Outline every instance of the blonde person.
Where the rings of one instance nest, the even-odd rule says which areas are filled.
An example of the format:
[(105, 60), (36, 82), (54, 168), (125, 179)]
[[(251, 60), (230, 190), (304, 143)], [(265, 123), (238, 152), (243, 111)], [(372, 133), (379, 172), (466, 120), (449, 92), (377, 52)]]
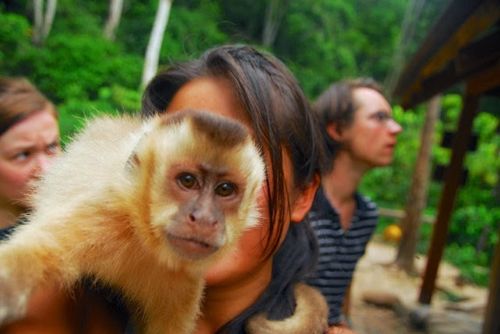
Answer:
[(52, 160), (60, 151), (57, 114), (54, 105), (24, 78), (9, 78), (1, 77), (0, 82), (0, 227), (3, 233), (7, 233), (9, 228), (14, 227), (21, 216), (29, 207), (27, 196), (30, 182), (36, 179), (49, 167)]

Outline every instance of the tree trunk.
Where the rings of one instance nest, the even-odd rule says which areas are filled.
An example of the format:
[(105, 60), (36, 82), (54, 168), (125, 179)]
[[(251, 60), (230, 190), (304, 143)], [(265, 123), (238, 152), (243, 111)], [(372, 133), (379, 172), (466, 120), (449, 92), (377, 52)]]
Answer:
[(120, 21), (123, 8), (123, 0), (110, 0), (109, 13), (104, 29), (104, 36), (109, 40), (114, 40), (116, 28), (118, 27)]
[(32, 41), (35, 45), (41, 45), (42, 38), (43, 16), (43, 0), (33, 0), (34, 18), (33, 30)]
[(405, 210), (405, 217), (401, 220), (402, 236), (399, 245), (397, 256), (395, 261), (396, 265), (405, 271), (411, 273), (415, 271), (414, 260), (422, 215), (422, 212), (425, 207), (427, 199), (427, 193), (430, 174), (431, 152), (435, 125), (439, 116), (441, 104), (441, 96), (439, 95), (430, 100), (421, 134), (421, 144), (418, 154), (409, 195)]
[(57, 6), (57, 0), (48, 0), (47, 5), (45, 9), (45, 14), (43, 14), (44, 0), (33, 0), (34, 8), (34, 23), (32, 40), (35, 45), (41, 46), (49, 34), (53, 23)]
[(144, 88), (153, 77), (157, 71), (162, 42), (165, 29), (167, 24), (172, 3), (173, 0), (159, 0), (159, 4), (156, 15), (153, 27), (148, 44), (144, 64), (141, 85)]
[(47, 6), (44, 18), (43, 26), (42, 31), (42, 42), (47, 38), (50, 32), (54, 19), (57, 6), (57, 0), (48, 0), (47, 2)]
[(266, 9), (266, 13), (262, 37), (262, 43), (265, 47), (269, 48), (273, 45), (275, 40), (280, 26), (287, 9), (288, 4), (290, 0), (271, 0), (268, 4)]

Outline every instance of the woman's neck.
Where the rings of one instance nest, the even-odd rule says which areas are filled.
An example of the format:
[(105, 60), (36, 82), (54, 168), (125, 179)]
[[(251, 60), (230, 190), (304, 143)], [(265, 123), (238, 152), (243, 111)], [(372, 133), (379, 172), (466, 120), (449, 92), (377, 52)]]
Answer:
[(264, 291), (270, 283), (272, 274), (272, 260), (268, 259), (253, 274), (234, 282), (223, 284), (216, 286), (207, 286), (201, 308), (201, 314), (197, 324), (196, 334), (213, 334), (225, 324), (237, 317), (242, 312), (253, 304)]

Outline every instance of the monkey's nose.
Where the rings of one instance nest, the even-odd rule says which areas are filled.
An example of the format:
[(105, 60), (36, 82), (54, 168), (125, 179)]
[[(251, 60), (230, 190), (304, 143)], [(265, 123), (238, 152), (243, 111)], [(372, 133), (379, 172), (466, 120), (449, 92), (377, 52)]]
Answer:
[(215, 217), (211, 214), (205, 211), (200, 210), (196, 210), (189, 214), (189, 222), (193, 224), (209, 226), (213, 226), (217, 225), (218, 221), (216, 217)]

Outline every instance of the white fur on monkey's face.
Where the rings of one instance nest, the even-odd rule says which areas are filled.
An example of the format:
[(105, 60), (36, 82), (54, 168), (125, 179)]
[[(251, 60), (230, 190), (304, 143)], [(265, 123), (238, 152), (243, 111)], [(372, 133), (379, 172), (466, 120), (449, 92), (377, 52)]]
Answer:
[(137, 154), (139, 169), (144, 170), (151, 167), (155, 170), (150, 181), (148, 199), (150, 203), (149, 242), (159, 248), (162, 255), (169, 263), (186, 260), (203, 260), (221, 256), (228, 251), (245, 229), (256, 224), (258, 217), (256, 198), (264, 179), (264, 163), (247, 130), (239, 123), (213, 114), (200, 112), (183, 112), (161, 117), (156, 127), (141, 141)]

